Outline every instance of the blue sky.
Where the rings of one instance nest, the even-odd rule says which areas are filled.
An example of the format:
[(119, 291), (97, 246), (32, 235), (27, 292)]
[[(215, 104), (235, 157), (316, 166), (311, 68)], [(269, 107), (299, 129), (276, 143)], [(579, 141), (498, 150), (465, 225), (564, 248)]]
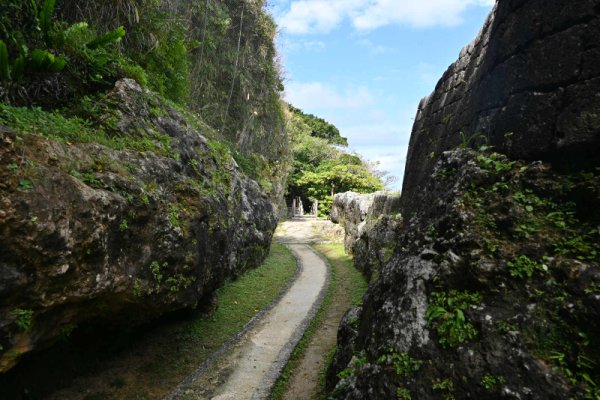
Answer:
[(343, 135), (349, 139), (349, 149), (359, 153), (371, 161), (380, 161), (380, 169), (388, 171), (398, 179), (392, 188), (400, 189), (412, 124), (420, 99), (429, 94), (447, 67), (457, 59), (461, 48), (469, 43), (478, 33), (493, 5), (493, 0), (269, 0), (269, 7), (279, 26), (278, 45), (285, 73), (286, 99), (295, 106), (326, 119), (338, 127)]

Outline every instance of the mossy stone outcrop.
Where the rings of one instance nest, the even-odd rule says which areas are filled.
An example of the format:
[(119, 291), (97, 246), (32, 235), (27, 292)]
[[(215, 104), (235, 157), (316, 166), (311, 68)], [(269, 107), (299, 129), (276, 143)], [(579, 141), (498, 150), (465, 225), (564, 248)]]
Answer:
[[(77, 143), (45, 137), (42, 132), (15, 131), (4, 126), (0, 131), (0, 372), (12, 368), (23, 355), (46, 347), (86, 322), (125, 326), (141, 323), (171, 311), (196, 307), (211, 301), (213, 292), (224, 282), (261, 263), (268, 251), (276, 220), (273, 206), (256, 182), (242, 174), (224, 146), (206, 139), (198, 129), (194, 129), (179, 112), (131, 80), (121, 80), (103, 101), (111, 101), (110, 114), (103, 117), (113, 119), (111, 137), (127, 138), (132, 146), (120, 150), (92, 143)], [(160, 151), (132, 150), (138, 142), (156, 142)]]
[(354, 265), (369, 279), (376, 278), (393, 253), (402, 225), (400, 212), (400, 193), (391, 191), (381, 191), (373, 193), (363, 194), (349, 192), (335, 194), (331, 214), (331, 218), (333, 222), (341, 224), (344, 228), (345, 235), (344, 239), (345, 251), (354, 256)]
[[(407, 393), (417, 399), (436, 399), (440, 397), (490, 399), (504, 398), (555, 399), (595, 398), (600, 371), (597, 362), (600, 358), (600, 239), (598, 207), (589, 208), (600, 203), (600, 171), (578, 174), (558, 174), (548, 163), (512, 161), (497, 153), (483, 153), (462, 149), (442, 153), (431, 178), (420, 196), (419, 207), (401, 230), (394, 254), (382, 270), (379, 278), (369, 289), (360, 308), (351, 310), (343, 320), (338, 335), (339, 344), (328, 378), (336, 399), (395, 398), (397, 393)], [(421, 367), (410, 372), (403, 370), (407, 363)]]
[(477, 39), (465, 49), (440, 80), (433, 94), (421, 102), (412, 132), (401, 198), (403, 225), (390, 260), (383, 266), (379, 279), (370, 286), (362, 305), (346, 314), (338, 335), (338, 348), (327, 377), (333, 398), (348, 399), (593, 399), (600, 397), (600, 245), (600, 122), (600, 49), (599, 45), (600, 7), (597, 1), (559, 1), (517, 0), (498, 2)]

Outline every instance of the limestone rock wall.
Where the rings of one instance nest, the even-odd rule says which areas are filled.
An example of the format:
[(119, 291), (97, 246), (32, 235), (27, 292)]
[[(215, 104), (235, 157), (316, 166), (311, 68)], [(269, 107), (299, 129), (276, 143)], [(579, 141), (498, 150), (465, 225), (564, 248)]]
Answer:
[(276, 220), (273, 206), (256, 182), (244, 176), (228, 154), (213, 146), (197, 131), (189, 127), (181, 115), (130, 80), (122, 80), (107, 97), (116, 106), (119, 134), (135, 139), (141, 131), (150, 136), (156, 131), (169, 136), (168, 157), (148, 151), (116, 150), (95, 144), (69, 143), (4, 128), (0, 129), (0, 373), (9, 369), (25, 354), (46, 347), (88, 321), (104, 324), (125, 325), (140, 323), (170, 311), (202, 305), (224, 281), (260, 264), (268, 252)]
[[(537, 162), (513, 162), (498, 154), (482, 154), (469, 149), (459, 149), (443, 153), (434, 170), (434, 176), (421, 193), (415, 214), (403, 226), (394, 243), (395, 249), (389, 261), (383, 265), (378, 279), (371, 283), (360, 307), (350, 310), (343, 319), (338, 332), (338, 347), (328, 374), (328, 382), (334, 399), (397, 398), (439, 399), (443, 397), (461, 399), (589, 399), (596, 389), (585, 377), (594, 382), (600, 377), (600, 366), (584, 360), (600, 360), (600, 230), (600, 173), (559, 174), (550, 165)], [(499, 172), (489, 158), (504, 166)]]
[(373, 202), (374, 194), (361, 194), (353, 192), (337, 193), (334, 197), (332, 208), (330, 215), (332, 222), (342, 224), (345, 232), (344, 242), (344, 246), (347, 253), (353, 254), (354, 245), (363, 232), (366, 226), (366, 220), (367, 214)]
[(344, 242), (346, 252), (354, 255), (354, 265), (369, 278), (378, 275), (382, 267), (389, 259), (393, 252), (399, 231), (401, 227), (401, 217), (399, 212), (400, 202), (400, 196), (398, 192), (384, 191), (367, 194), (360, 194), (353, 192), (340, 193), (335, 195), (331, 213), (331, 218), (333, 222), (343, 225), (345, 233)]
[(557, 1), (533, 0), (509, 0), (498, 2), (475, 40), (463, 49), (458, 60), (448, 68), (438, 83), (434, 92), (420, 103), (412, 131), (402, 192), (405, 215), (418, 205), (413, 202), (419, 191), (423, 189), (437, 159), (442, 152), (460, 146), (477, 147), (485, 142), (513, 158), (533, 160), (559, 161), (563, 168), (575, 163), (593, 163), (600, 153), (600, 48), (600, 4), (597, 0)]
[[(439, 82), (434, 93), (421, 102), (411, 137), (401, 200), (403, 227), (394, 243), (395, 251), (364, 297), (362, 305), (347, 312), (338, 331), (338, 347), (327, 377), (332, 399), (396, 398), (432, 399), (581, 399), (598, 397), (600, 341), (600, 313), (600, 157), (600, 2), (596, 1), (499, 0), (476, 40), (464, 49)], [(354, 215), (350, 227), (366, 221)]]

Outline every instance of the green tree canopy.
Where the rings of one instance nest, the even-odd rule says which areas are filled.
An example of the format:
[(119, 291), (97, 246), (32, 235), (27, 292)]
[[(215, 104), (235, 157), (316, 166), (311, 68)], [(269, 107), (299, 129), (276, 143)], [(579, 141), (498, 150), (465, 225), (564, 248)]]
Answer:
[[(304, 113), (290, 106), (291, 115), (288, 130), (291, 136), (292, 144), (293, 164), (291, 173), (288, 179), (288, 198), (299, 197), (310, 202), (315, 200), (319, 201), (319, 215), (328, 215), (332, 204), (333, 194), (348, 191), (367, 193), (383, 189), (384, 185), (380, 177), (373, 172), (370, 165), (362, 160), (358, 155), (348, 153), (337, 147), (335, 142), (323, 137), (316, 136)], [(335, 130), (339, 135), (339, 131), (331, 125)]]
[(322, 138), (327, 140), (331, 144), (347, 147), (348, 145), (347, 138), (341, 136), (339, 130), (332, 124), (321, 118), (311, 114), (306, 114), (301, 110), (290, 105), (289, 107), (291, 112), (302, 120), (310, 130), (309, 134), (314, 137)]

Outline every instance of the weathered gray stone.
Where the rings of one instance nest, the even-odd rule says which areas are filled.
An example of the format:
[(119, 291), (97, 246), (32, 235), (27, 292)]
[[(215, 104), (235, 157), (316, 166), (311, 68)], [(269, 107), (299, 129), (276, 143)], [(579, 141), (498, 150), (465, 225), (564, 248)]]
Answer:
[[(24, 133), (0, 129), (0, 324), (0, 372), (10, 369), (22, 355), (49, 346), (67, 330), (92, 319), (98, 323), (130, 325), (143, 322), (167, 312), (213, 302), (213, 292), (224, 282), (261, 263), (268, 250), (276, 219), (272, 204), (256, 183), (242, 174), (231, 157), (213, 150), (201, 134), (188, 127), (182, 117), (152, 94), (141, 89), (133, 80), (122, 80), (107, 97), (118, 103), (119, 135), (134, 137), (142, 132), (157, 131), (170, 136), (169, 157), (150, 152), (118, 151), (95, 144), (71, 144)], [(164, 112), (161, 117), (151, 117), (150, 103)], [(31, 179), (32, 188), (19, 188), (19, 179)], [(21, 169), (26, 159), (30, 170)]]
[[(345, 371), (331, 397), (342, 399), (412, 398), (417, 399), (581, 399), (598, 395), (596, 380), (600, 379), (600, 342), (587, 340), (600, 332), (600, 233), (596, 227), (600, 225), (600, 110), (600, 3), (596, 0), (568, 1), (508, 0), (498, 2), (475, 41), (463, 49), (458, 60), (444, 74), (432, 94), (420, 102), (411, 137), (401, 201), (403, 226), (393, 243), (379, 243), (378, 247), (395, 246), (391, 259), (382, 265), (380, 277), (371, 284), (360, 309), (339, 328), (338, 347), (327, 383), (332, 386), (339, 371)], [(376, 248), (373, 242), (363, 241), (357, 227), (351, 243), (354, 252), (366, 253), (365, 247)], [(476, 334), (448, 344), (470, 322)], [(485, 143), (508, 156), (472, 151)], [(417, 372), (406, 371), (407, 357), (423, 362)], [(514, 271), (525, 256), (535, 272)], [(456, 302), (465, 291), (476, 300), (457, 308)], [(571, 220), (552, 223), (554, 212), (571, 214)], [(368, 218), (355, 212), (351, 227)], [(580, 243), (577, 250), (563, 247), (570, 240)], [(582, 366), (581, 359), (594, 360), (594, 365)]]
[(332, 221), (343, 225), (345, 232), (344, 244), (346, 252), (354, 255), (354, 265), (370, 279), (373, 274), (378, 274), (382, 267), (390, 258), (394, 250), (398, 233), (401, 227), (399, 210), (400, 200), (399, 192), (382, 191), (369, 194), (360, 194), (353, 192), (340, 193), (335, 195), (331, 214)]
[[(345, 370), (344, 378), (338, 381), (332, 396), (341, 399), (394, 398), (398, 389), (408, 391), (413, 398), (435, 400), (445, 393), (461, 399), (495, 399), (504, 396), (511, 398), (548, 399), (585, 398), (584, 394), (594, 389), (581, 379), (574, 381), (555, 359), (557, 348), (572, 358), (599, 359), (600, 347), (588, 341), (600, 328), (600, 297), (593, 288), (600, 284), (600, 234), (594, 229), (600, 221), (600, 173), (557, 175), (547, 164), (518, 162), (512, 165), (504, 155), (485, 155), (466, 148), (442, 153), (427, 186), (419, 195), (418, 207), (403, 226), (395, 242), (395, 251), (365, 295), (362, 306), (342, 321), (338, 336), (338, 347), (328, 376), (330, 388), (341, 371)], [(445, 296), (442, 313), (460, 333), (462, 317), (474, 327), (476, 335), (451, 345), (443, 343), (453, 336), (452, 331), (440, 330), (440, 319), (427, 317), (439, 295)], [(563, 230), (558, 224), (544, 223), (552, 209), (587, 210)], [(509, 263), (525, 255), (537, 265), (530, 276), (514, 276)], [(465, 291), (478, 297), (471, 305), (463, 307), (459, 315), (453, 308), (458, 294)], [(566, 253), (556, 249), (566, 236), (581, 241), (583, 250)], [(408, 356), (422, 363), (419, 371), (404, 373), (401, 357)], [(511, 168), (499, 172), (483, 163), (488, 156)], [(537, 221), (540, 225), (523, 240), (522, 228)], [(525, 194), (537, 202), (529, 212), (521, 197)], [(452, 391), (434, 388), (442, 381), (452, 385)], [(590, 366), (585, 372), (598, 376), (598, 367)], [(482, 382), (491, 377), (499, 380), (487, 386)], [(396, 357), (397, 364), (384, 361)]]
[(362, 235), (366, 222), (367, 213), (373, 202), (374, 194), (361, 194), (353, 192), (344, 192), (335, 195), (330, 216), (332, 222), (343, 224), (346, 233), (344, 242), (346, 252), (352, 255), (355, 242)]
[(600, 87), (600, 54), (598, 39), (600, 35), (600, 23), (597, 0), (561, 1), (528, 0), (499, 2), (475, 40), (463, 49), (457, 62), (450, 66), (438, 83), (434, 92), (420, 102), (411, 138), (404, 181), (402, 202), (407, 211), (415, 206), (414, 200), (431, 173), (436, 159), (429, 157), (463, 144), (473, 147), (486, 143), (516, 159), (558, 161), (577, 159), (578, 163), (593, 163), (600, 151), (600, 125), (598, 121), (598, 107)]

